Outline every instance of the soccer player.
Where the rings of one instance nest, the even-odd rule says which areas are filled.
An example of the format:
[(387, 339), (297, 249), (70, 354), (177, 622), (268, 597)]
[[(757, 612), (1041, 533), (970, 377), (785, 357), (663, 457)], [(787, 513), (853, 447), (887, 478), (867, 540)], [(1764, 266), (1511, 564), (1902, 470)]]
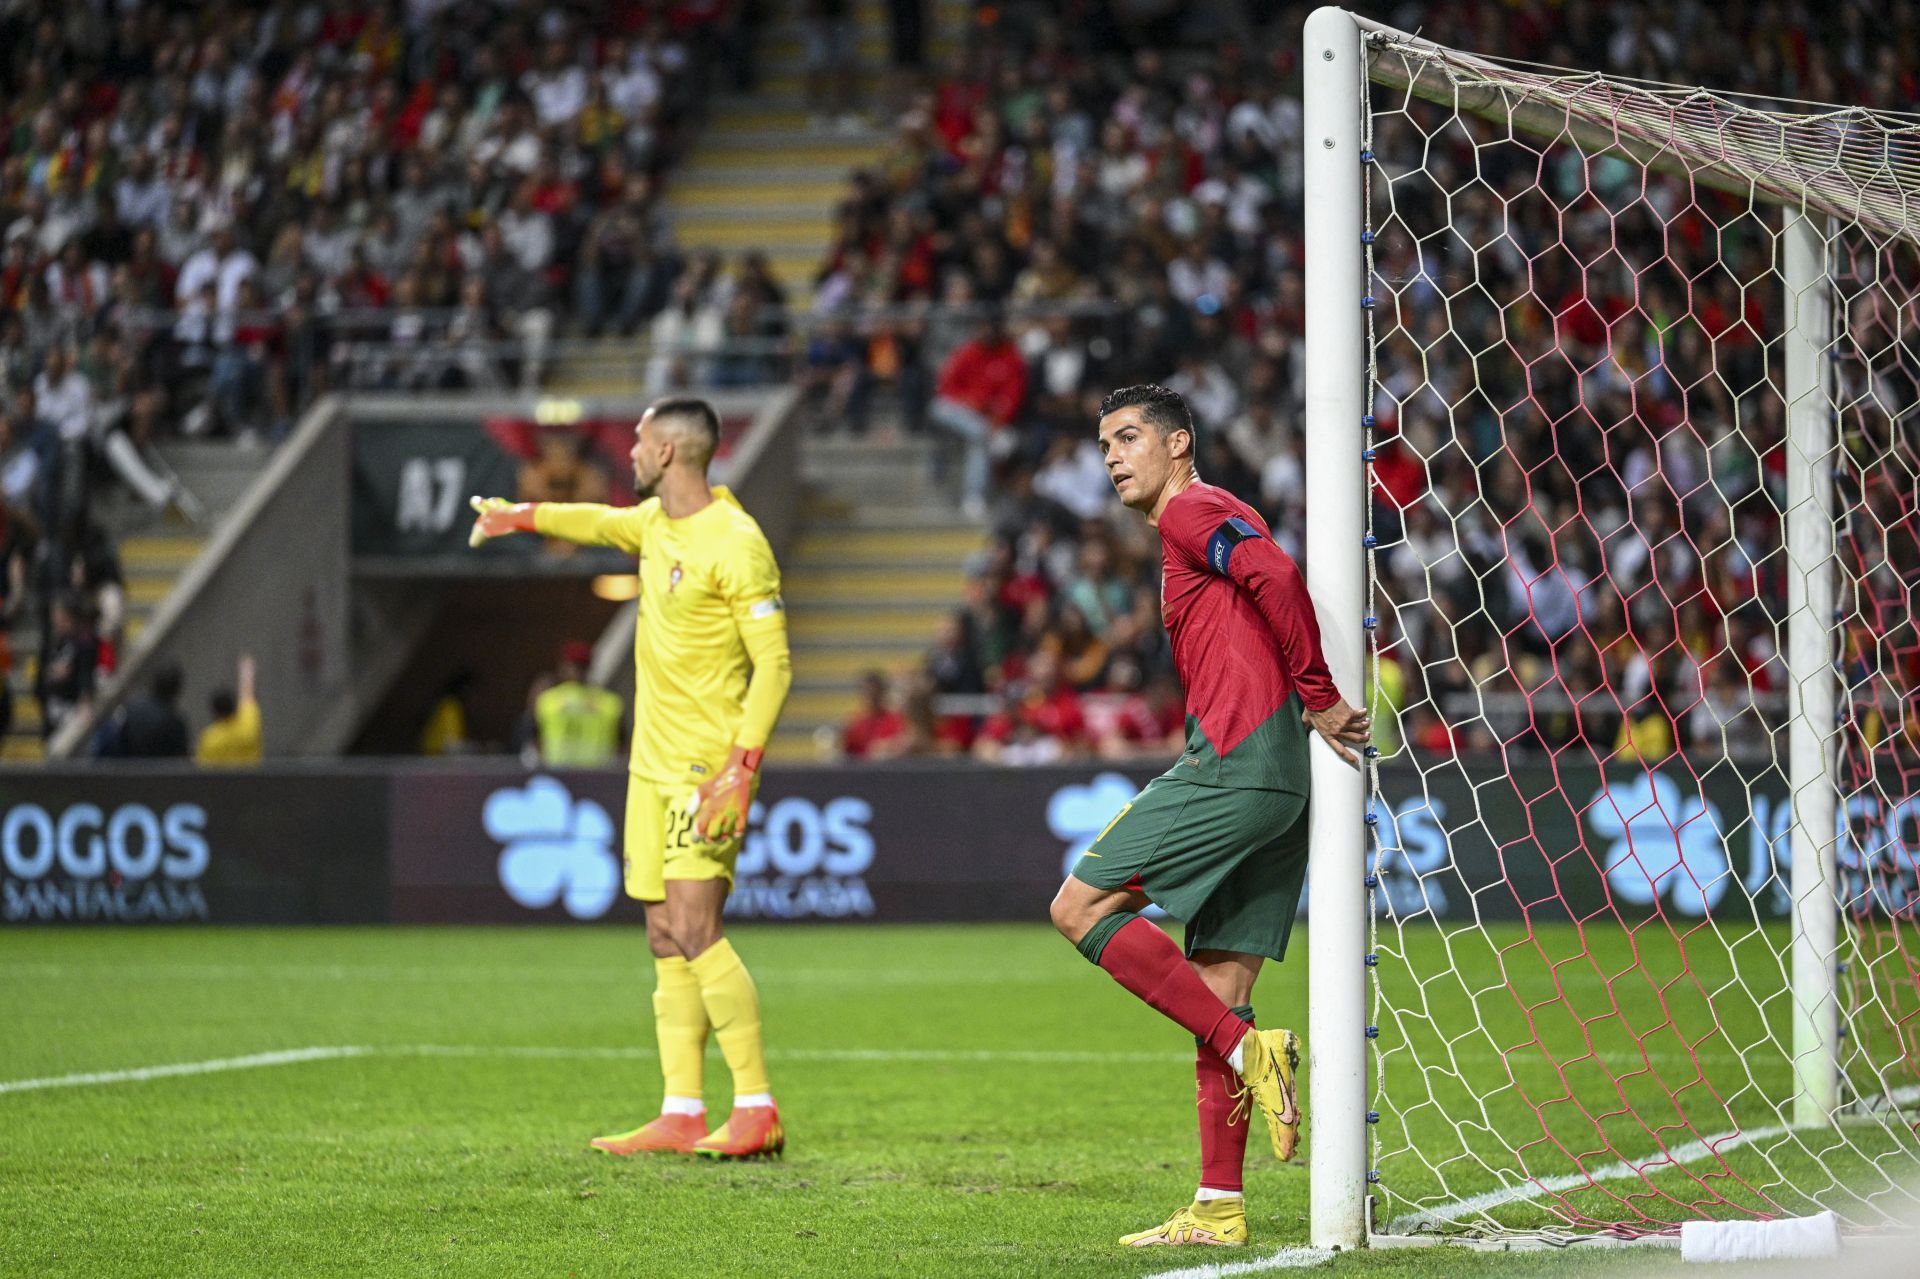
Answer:
[[(667, 398), (654, 403), (639, 420), (632, 450), (636, 507), (475, 499), (474, 545), (511, 532), (532, 532), (581, 544), (615, 546), (639, 557), (640, 615), (635, 644), (634, 724), (623, 854), (625, 890), (643, 903), (657, 980), (653, 1003), (665, 1092), (659, 1117), (633, 1131), (593, 1140), (593, 1147), (612, 1153), (674, 1152), (738, 1158), (782, 1152), (785, 1138), (765, 1067), (757, 987), (723, 932), (722, 915), (758, 782), (762, 753), (791, 685), (791, 667), (778, 569), (763, 532), (725, 487), (708, 485), (707, 470), (720, 436), (712, 406), (696, 398)], [(736, 1090), (731, 1116), (709, 1134), (702, 1100), (704, 1048), (710, 1030), (719, 1042)]]
[[(1129, 991), (1195, 1035), (1202, 1174), (1194, 1200), (1159, 1226), (1122, 1238), (1122, 1245), (1244, 1245), (1248, 1240), (1242, 1181), (1250, 1099), (1264, 1115), (1277, 1157), (1293, 1157), (1301, 1112), (1295, 1084), (1301, 1041), (1291, 1029), (1254, 1030), (1251, 990), (1264, 960), (1283, 958), (1306, 870), (1310, 727), (1349, 763), (1368, 734), (1368, 717), (1339, 696), (1323, 660), (1315, 616), (1296, 564), (1272, 540), (1259, 514), (1230, 494), (1201, 481), (1195, 470), (1195, 430), (1185, 401), (1167, 388), (1148, 384), (1116, 390), (1102, 402), (1097, 438), (1110, 477), (1123, 503), (1143, 513), (1161, 534), (1163, 614), (1187, 700), (1188, 741), (1176, 764), (1137, 795), (1083, 853), (1052, 904), (1052, 921), (1081, 952)], [(1186, 923), (1185, 952), (1140, 912), (1150, 901)]]

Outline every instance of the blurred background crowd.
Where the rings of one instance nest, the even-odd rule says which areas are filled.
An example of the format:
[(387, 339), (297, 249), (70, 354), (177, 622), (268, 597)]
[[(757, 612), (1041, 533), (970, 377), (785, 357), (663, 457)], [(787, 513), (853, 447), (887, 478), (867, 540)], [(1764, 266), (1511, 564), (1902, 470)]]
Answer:
[[(1423, 749), (1616, 750), (1657, 763), (1682, 746), (1766, 756), (1784, 704), (1776, 636), (1786, 606), (1780, 511), (1785, 508), (1777, 221), (1765, 207), (1603, 157), (1501, 141), (1501, 130), (1425, 103), (1377, 103), (1374, 284), (1379, 361), (1373, 524), (1383, 608), (1381, 677), (1370, 691), (1388, 754), (1404, 729)], [(1295, 42), (1306, 7), (1276, 11), (1266, 39), (1228, 40), (1201, 67), (1178, 56), (1179, 19), (1130, 50), (1092, 49), (1075, 23), (1015, 8), (901, 116), (899, 140), (880, 171), (855, 174), (818, 298), (822, 309), (936, 299), (986, 312), (970, 333), (953, 312), (829, 325), (806, 356), (833, 420), (860, 432), (873, 389), (891, 382), (913, 426), (952, 437), (965, 452), (964, 492), (997, 530), (961, 608), (918, 672), (848, 726), (848, 751), (867, 754), (877, 724), (889, 751), (967, 751), (998, 760), (1164, 748), (1141, 710), (1169, 669), (1157, 619), (1157, 548), (1117, 512), (1088, 430), (1112, 386), (1158, 380), (1185, 395), (1200, 425), (1199, 472), (1262, 510), (1283, 547), (1304, 551), (1301, 108)], [(1384, 17), (1446, 45), (1644, 79), (1902, 110), (1920, 100), (1920, 51), (1910, 30), (1883, 42), (1872, 5), (1775, 4), (1735, 14), (1702, 4), (1435, 5)], [(1911, 459), (1916, 399), (1911, 248), (1874, 256), (1851, 244), (1837, 268), (1892, 295), (1844, 314), (1838, 376), (1854, 465), (1843, 498), (1900, 487), (1895, 432)], [(1901, 597), (1920, 574), (1912, 494), (1852, 515), (1843, 541)], [(1920, 675), (1911, 617), (1867, 610), (1853, 644), (1854, 686), (1870, 702)], [(967, 694), (1004, 692), (1005, 707), (985, 716), (928, 714), (928, 693)], [(1895, 704), (1868, 708), (1882, 734), (1916, 713)], [(1122, 707), (1120, 735), (1090, 707)], [(1886, 652), (1901, 654), (1905, 671), (1869, 669)]]
[[(337, 385), (417, 390), (538, 386), (552, 341), (613, 333), (645, 340), (652, 389), (799, 381), (823, 431), (920, 433), (940, 440), (966, 510), (994, 529), (963, 600), (916, 672), (877, 672), (841, 746), (849, 756), (958, 751), (1006, 761), (1163, 751), (1181, 727), (1157, 600), (1157, 541), (1116, 506), (1089, 437), (1094, 405), (1114, 385), (1157, 380), (1185, 394), (1200, 425), (1200, 474), (1254, 503), (1290, 552), (1304, 551), (1301, 102), (1298, 41), (1308, 4), (980, 3), (957, 55), (924, 70), (908, 55), (883, 95), (856, 103), (847, 89), (844, 2), (807, 3), (818, 129), (864, 110), (896, 131), (882, 163), (852, 173), (808, 307), (793, 307), (761, 254), (677, 247), (661, 198), (715, 88), (752, 84), (752, 0), (630, 0), (604, 5), (437, 0), (78, 6), (25, 1), (0, 9), (0, 520), (3, 608), (38, 608), (50, 641), (98, 663), (43, 661), (48, 724), (113, 663), (117, 565), (88, 508), (102, 490), (190, 519), (193, 504), (150, 447), (167, 434), (279, 437), (314, 395)], [(1374, 516), (1382, 590), (1391, 602), (1380, 698), (1426, 747), (1540, 745), (1572, 734), (1657, 757), (1686, 741), (1722, 741), (1776, 697), (1781, 469), (1772, 230), (1737, 201), (1559, 148), (1550, 164), (1418, 104), (1382, 110), (1374, 210), (1381, 366)], [(1920, 98), (1920, 29), (1911, 4), (1519, 1), (1391, 7), (1378, 16), (1446, 45), (1659, 81), (1902, 111)], [(1915, 401), (1910, 367), (1865, 373), (1889, 422)], [(1889, 343), (1913, 336), (1906, 316), (1860, 317)], [(893, 4), (898, 34), (919, 9)]]

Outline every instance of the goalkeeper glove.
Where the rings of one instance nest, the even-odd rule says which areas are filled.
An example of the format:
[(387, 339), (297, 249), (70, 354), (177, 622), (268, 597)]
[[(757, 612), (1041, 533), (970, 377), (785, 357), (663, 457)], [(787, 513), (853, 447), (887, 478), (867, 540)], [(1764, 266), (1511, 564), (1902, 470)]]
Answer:
[(727, 762), (719, 773), (698, 787), (693, 795), (694, 809), (693, 826), (701, 838), (709, 842), (723, 842), (744, 829), (757, 781), (757, 773), (763, 754), (763, 749), (748, 750), (736, 745), (730, 752)]
[(478, 514), (469, 536), (469, 547), (477, 548), (492, 538), (515, 532), (535, 532), (534, 513), (536, 503), (509, 503), (506, 499), (474, 496), (470, 500), (470, 506)]

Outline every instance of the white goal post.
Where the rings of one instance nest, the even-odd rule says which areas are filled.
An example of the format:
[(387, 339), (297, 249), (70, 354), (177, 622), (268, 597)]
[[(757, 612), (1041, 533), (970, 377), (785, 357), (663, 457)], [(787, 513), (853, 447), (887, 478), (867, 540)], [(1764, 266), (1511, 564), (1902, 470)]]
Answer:
[(1920, 684), (1920, 120), (1836, 107), (1786, 111), (1720, 93), (1479, 58), (1325, 6), (1304, 27), (1307, 576), (1334, 679), (1349, 701), (1373, 700), (1377, 747), (1356, 771), (1315, 745), (1308, 929), (1311, 1243), (1336, 1248), (1436, 1239), (1672, 1241), (1685, 1221), (1769, 1219), (1826, 1210), (1866, 1227), (1920, 1211)]

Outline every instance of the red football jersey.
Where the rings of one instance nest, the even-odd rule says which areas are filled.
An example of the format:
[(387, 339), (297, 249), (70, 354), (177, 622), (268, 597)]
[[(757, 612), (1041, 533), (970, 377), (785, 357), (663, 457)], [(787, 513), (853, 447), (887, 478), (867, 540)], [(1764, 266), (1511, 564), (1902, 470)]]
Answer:
[(1297, 712), (1281, 713), (1296, 692), (1306, 710), (1323, 710), (1340, 699), (1326, 666), (1313, 607), (1296, 563), (1272, 541), (1268, 526), (1251, 507), (1220, 488), (1197, 481), (1170, 501), (1158, 521), (1163, 547), (1163, 618), (1171, 639), (1176, 668), (1186, 692), (1190, 742), (1175, 771), (1191, 766), (1193, 780), (1222, 785), (1305, 790), (1305, 733)]

